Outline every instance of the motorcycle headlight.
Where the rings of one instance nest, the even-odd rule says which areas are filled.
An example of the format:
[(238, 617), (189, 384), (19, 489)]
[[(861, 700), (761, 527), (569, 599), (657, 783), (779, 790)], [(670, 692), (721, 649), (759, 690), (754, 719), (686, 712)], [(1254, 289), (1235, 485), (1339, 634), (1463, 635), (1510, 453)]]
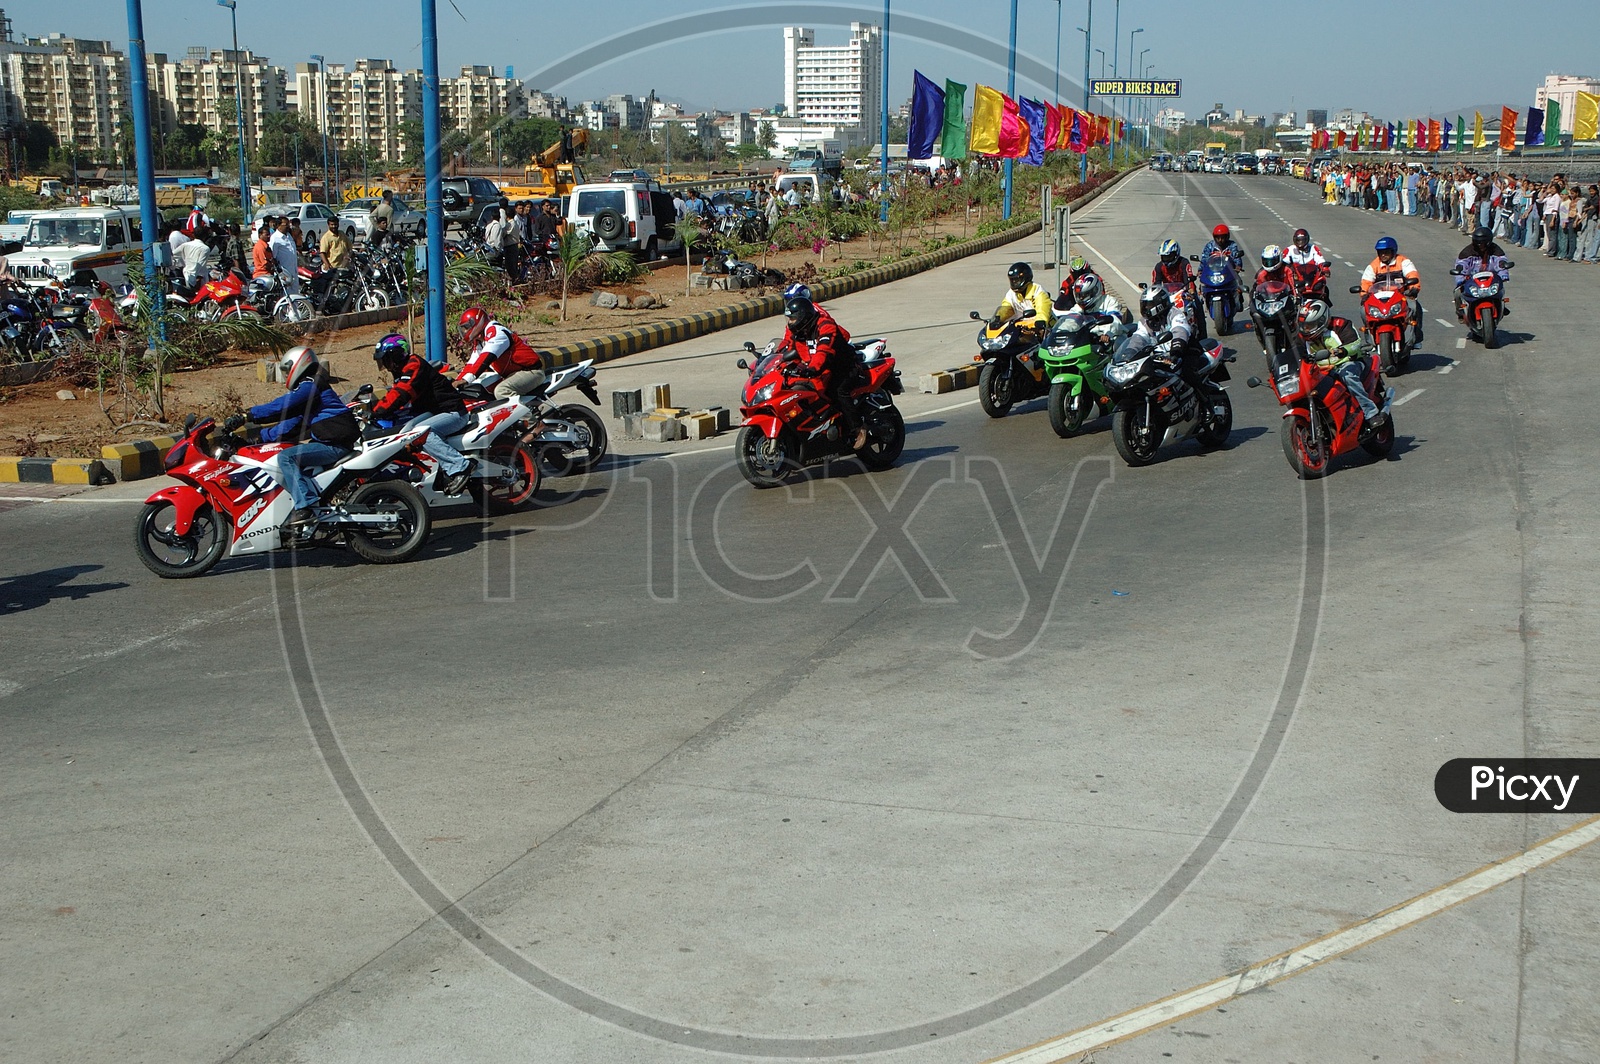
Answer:
[(1113, 363), (1104, 369), (1104, 375), (1107, 380), (1116, 385), (1125, 385), (1136, 377), (1145, 360), (1141, 358), (1129, 361)]
[(768, 383), (755, 391), (751, 397), (750, 405), (758, 405), (767, 401), (775, 394), (776, 388), (776, 383)]
[(1259, 309), (1263, 315), (1271, 316), (1276, 315), (1282, 312), (1286, 304), (1286, 300), (1280, 299), (1276, 300), (1264, 301), (1259, 304)]
[(1484, 286), (1475, 286), (1469, 286), (1469, 294), (1474, 297), (1491, 297), (1497, 294), (1498, 288), (1492, 285)]
[(1004, 333), (991, 337), (985, 334), (981, 334), (978, 341), (980, 350), (984, 352), (990, 352), (1004, 349), (1008, 345), (1009, 337)]
[(1401, 316), (1406, 312), (1407, 308), (1399, 304), (1394, 304), (1385, 309), (1384, 316), (1389, 318)]

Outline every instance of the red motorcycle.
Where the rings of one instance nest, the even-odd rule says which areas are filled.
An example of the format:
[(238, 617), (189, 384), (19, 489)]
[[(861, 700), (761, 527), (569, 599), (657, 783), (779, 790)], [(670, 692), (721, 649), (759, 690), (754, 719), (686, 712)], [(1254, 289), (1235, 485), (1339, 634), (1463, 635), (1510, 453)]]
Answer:
[(225, 259), (220, 267), (211, 271), (211, 277), (192, 291), (175, 282), (173, 286), (173, 293), (184, 300), (197, 320), (212, 322), (224, 320), (236, 316), (261, 317), (259, 309), (247, 300), (245, 294), (246, 278)]
[(428, 506), (415, 487), (384, 469), (395, 458), (418, 452), (429, 430), (402, 431), (370, 442), (344, 460), (311, 476), (321, 494), (313, 522), (285, 530), (282, 526), (294, 506), (278, 472), (277, 456), (288, 444), (245, 446), (227, 433), (213, 440), (214, 420), (188, 417), (184, 434), (163, 460), (167, 475), (181, 482), (150, 495), (137, 520), (135, 547), (142, 564), (162, 578), (188, 578), (204, 574), (225, 556), (236, 557), (279, 549), (318, 546), (342, 540), (363, 560), (383, 564), (409, 561), (425, 547), (432, 527)]
[[(1364, 322), (1363, 331), (1377, 349), (1382, 369), (1391, 374), (1397, 374), (1410, 361), (1412, 350), (1407, 328), (1411, 309), (1407, 296), (1415, 296), (1417, 289), (1396, 277), (1380, 277), (1370, 288), (1363, 298), (1362, 307)], [(1349, 288), (1351, 294), (1361, 294), (1360, 285)]]
[[(890, 468), (903, 451), (906, 424), (891, 397), (904, 391), (894, 361), (882, 338), (851, 345), (860, 360), (858, 379), (850, 394), (869, 438), (859, 452), (845, 436), (841, 417), (816, 379), (805, 376), (797, 351), (778, 349), (778, 341), (771, 341), (752, 367), (743, 357), (736, 364), (750, 373), (742, 393), (741, 412), (745, 420), (735, 446), (740, 473), (757, 488), (777, 487), (793, 471), (837, 457), (857, 457), (871, 471)], [(753, 343), (745, 343), (746, 352), (756, 353)]]
[[(1281, 446), (1290, 465), (1301, 479), (1317, 479), (1328, 473), (1332, 459), (1359, 447), (1378, 458), (1389, 455), (1395, 440), (1392, 413), (1378, 429), (1369, 431), (1359, 403), (1333, 371), (1301, 357), (1304, 348), (1297, 341), (1274, 362), (1273, 386), (1284, 409), (1280, 430)], [(1362, 368), (1362, 379), (1369, 395), (1382, 411), (1389, 408), (1393, 391), (1385, 386), (1377, 354), (1368, 356)], [(1246, 385), (1253, 389), (1264, 384), (1260, 377), (1250, 377)]]

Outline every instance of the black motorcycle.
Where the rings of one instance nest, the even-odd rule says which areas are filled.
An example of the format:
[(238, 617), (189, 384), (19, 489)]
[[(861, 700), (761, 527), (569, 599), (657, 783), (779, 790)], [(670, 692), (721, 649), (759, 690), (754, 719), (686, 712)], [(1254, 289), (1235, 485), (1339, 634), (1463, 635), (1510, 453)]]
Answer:
[(1231, 400), (1221, 383), (1230, 379), (1226, 364), (1235, 360), (1214, 340), (1203, 341), (1195, 348), (1175, 344), (1170, 333), (1162, 332), (1154, 345), (1128, 357), (1126, 343), (1103, 373), (1108, 393), (1113, 403), (1112, 434), (1117, 451), (1129, 466), (1143, 466), (1153, 461), (1162, 445), (1193, 438), (1209, 449), (1225, 445), (1234, 421)]
[[(1495, 271), (1486, 269), (1476, 271), (1465, 279), (1457, 290), (1456, 299), (1458, 316), (1466, 325), (1471, 338), (1482, 342), (1486, 350), (1494, 350), (1497, 346), (1497, 330), (1499, 320), (1511, 312), (1505, 301), (1504, 284)], [(1464, 276), (1460, 265), (1451, 268), (1452, 276)], [(1509, 271), (1514, 265), (1513, 261), (1503, 260), (1500, 267)]]
[(1254, 286), (1251, 291), (1250, 311), (1256, 337), (1267, 357), (1269, 369), (1282, 364), (1296, 336), (1296, 317), (1299, 307), (1293, 288), (1287, 281), (1268, 280)]
[[(984, 412), (992, 418), (1004, 418), (1015, 404), (1048, 394), (1050, 385), (1039, 350), (1043, 338), (1038, 330), (1026, 327), (1036, 314), (1031, 308), (1005, 321), (998, 318), (988, 319), (978, 337), (979, 354), (974, 360), (983, 362), (978, 379), (979, 403)], [(971, 320), (985, 321), (978, 311), (970, 311)]]

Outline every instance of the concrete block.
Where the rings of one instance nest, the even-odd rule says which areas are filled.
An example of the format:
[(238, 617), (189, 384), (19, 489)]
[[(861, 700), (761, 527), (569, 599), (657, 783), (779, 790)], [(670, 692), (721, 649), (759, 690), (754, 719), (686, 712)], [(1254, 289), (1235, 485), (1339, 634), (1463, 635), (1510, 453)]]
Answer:
[(728, 408), (720, 406), (711, 406), (706, 409), (706, 413), (710, 414), (715, 420), (716, 432), (727, 432), (731, 426), (731, 413)]
[(637, 439), (643, 437), (643, 423), (648, 415), (641, 412), (636, 412), (623, 415), (623, 437)]
[(672, 407), (670, 384), (654, 384), (651, 389), (652, 397), (651, 406), (656, 409)]
[(657, 407), (652, 413), (656, 416), (682, 418), (690, 413), (689, 408), (672, 407), (669, 406), (665, 407)]
[(702, 440), (711, 438), (717, 435), (716, 417), (708, 412), (692, 413), (681, 420), (686, 432), (686, 438), (690, 440)]
[(262, 383), (282, 383), (278, 368), (277, 360), (257, 360), (257, 371), (258, 381)]
[(644, 418), (642, 424), (642, 435), (645, 440), (651, 442), (672, 442), (684, 438), (685, 432), (683, 423), (675, 417), (663, 417), (651, 415)]
[(921, 377), (919, 385), (922, 392), (932, 394), (943, 394), (955, 390), (954, 382), (950, 374), (945, 371), (938, 371)]
[(613, 416), (617, 418), (622, 418), (629, 414), (635, 414), (641, 412), (643, 407), (642, 389), (614, 390), (611, 392)]
[(960, 389), (976, 387), (981, 369), (980, 364), (969, 364), (969, 365), (952, 369), (948, 371), (955, 389)]

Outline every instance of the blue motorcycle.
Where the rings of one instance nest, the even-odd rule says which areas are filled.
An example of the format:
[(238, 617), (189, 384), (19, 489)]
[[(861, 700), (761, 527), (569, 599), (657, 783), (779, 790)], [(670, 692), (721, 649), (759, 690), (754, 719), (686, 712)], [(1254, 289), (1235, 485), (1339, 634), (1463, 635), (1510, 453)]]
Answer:
[(1239, 297), (1237, 276), (1232, 261), (1225, 253), (1211, 253), (1203, 262), (1199, 256), (1192, 256), (1193, 261), (1200, 263), (1199, 282), (1201, 302), (1214, 323), (1218, 335), (1230, 335), (1233, 329), (1233, 319), (1239, 311), (1238, 302)]

